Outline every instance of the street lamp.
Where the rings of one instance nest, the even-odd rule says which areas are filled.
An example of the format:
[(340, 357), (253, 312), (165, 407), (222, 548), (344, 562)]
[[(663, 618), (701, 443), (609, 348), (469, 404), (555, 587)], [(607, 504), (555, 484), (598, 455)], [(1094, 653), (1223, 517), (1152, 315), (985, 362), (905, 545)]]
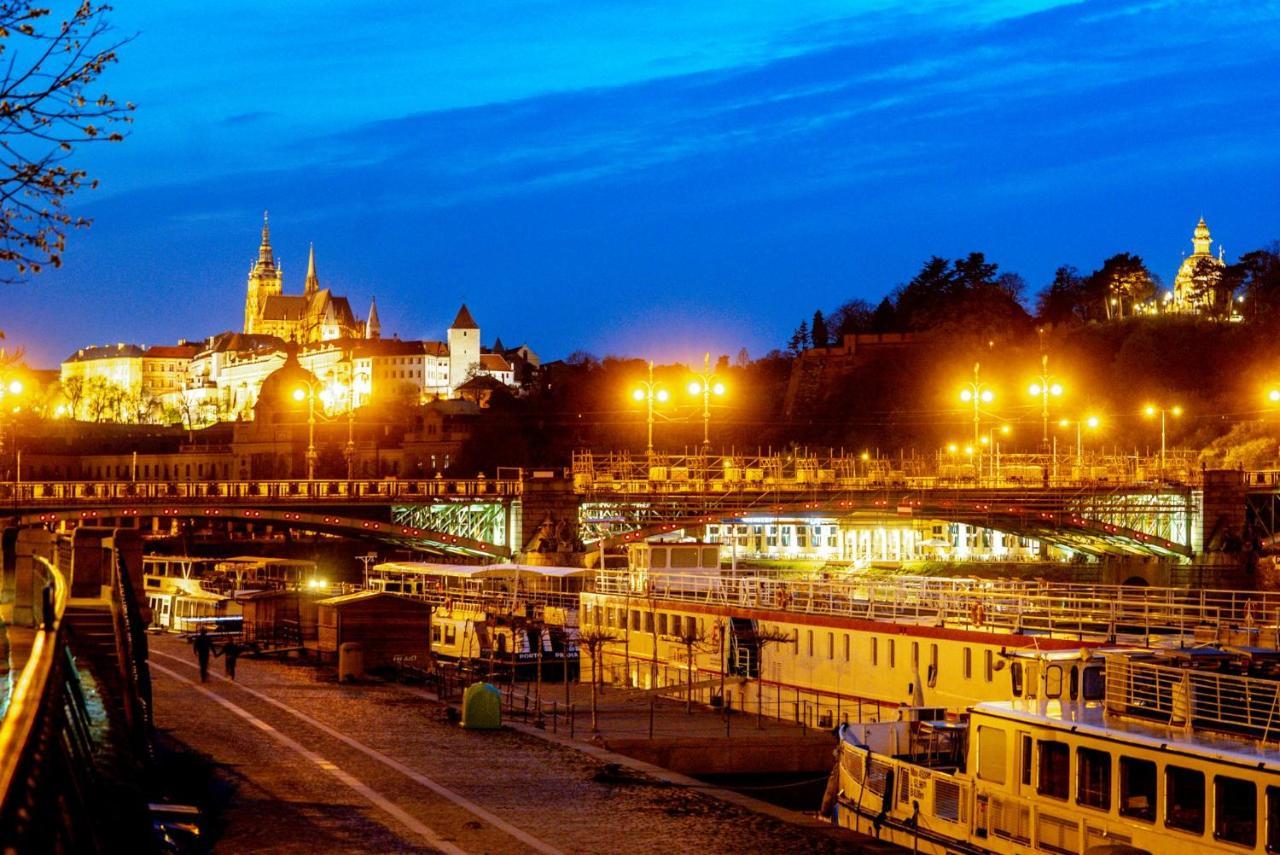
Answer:
[(632, 396), (635, 401), (646, 403), (647, 417), (647, 455), (651, 458), (654, 452), (653, 441), (653, 433), (655, 417), (654, 404), (668, 402), (669, 394), (666, 389), (658, 386), (653, 377), (653, 362), (649, 360), (647, 380), (641, 382), (640, 386), (633, 390)]
[(16, 414), (20, 411), (21, 403), (20, 398), (26, 390), (23, 381), (17, 377), (6, 380), (0, 379), (0, 453), (3, 452), (5, 436), (4, 431), (4, 424), (7, 420), (11, 426), (9, 433), (9, 442), (14, 446), (13, 459), (12, 481), (16, 484), (20, 479), (20, 453), (18, 449), (16, 429), (12, 427), (13, 420), (4, 418), (8, 414)]
[(694, 374), (695, 379), (688, 384), (688, 391), (690, 395), (696, 396), (701, 395), (703, 399), (703, 422), (704, 428), (703, 449), (706, 453), (710, 448), (709, 433), (710, 403), (712, 396), (723, 396), (726, 392), (724, 384), (715, 379), (715, 375), (710, 369), (709, 352), (704, 354), (704, 367), (703, 372)]
[(1076, 431), (1077, 468), (1081, 468), (1083, 458), (1082, 431), (1086, 428), (1092, 430), (1096, 430), (1100, 425), (1100, 419), (1096, 416), (1089, 416), (1082, 419), (1077, 419), (1073, 420), (1063, 419), (1059, 420), (1059, 426), (1066, 428), (1074, 424)]
[(1182, 413), (1182, 407), (1176, 405), (1169, 408), (1147, 405), (1144, 410), (1146, 417), (1154, 417), (1158, 413), (1160, 420), (1161, 437), (1160, 460), (1160, 469), (1161, 481), (1164, 477), (1166, 456), (1166, 413), (1175, 417), (1180, 417)]
[(999, 458), (1000, 448), (995, 436), (997, 432), (1006, 437), (1011, 434), (1011, 428), (1009, 424), (1002, 424), (989, 428), (988, 435), (982, 437), (982, 445), (990, 448), (990, 474), (993, 479), (997, 478), (999, 474)]
[(1042, 354), (1041, 363), (1041, 373), (1037, 376), (1037, 381), (1029, 386), (1029, 395), (1041, 398), (1042, 406), (1042, 444), (1047, 449), (1049, 442), (1049, 403), (1051, 397), (1060, 397), (1063, 393), (1063, 387), (1049, 374), (1048, 365), (1048, 354)]
[[(973, 413), (973, 441), (972, 448), (977, 449), (980, 445), (980, 409), (982, 404), (992, 402), (995, 396), (993, 390), (980, 382), (980, 364), (975, 362), (973, 368), (973, 380), (962, 388), (959, 397), (962, 402), (972, 403)], [(979, 460), (975, 457), (975, 468), (980, 466)]]
[(292, 395), (294, 400), (298, 402), (306, 401), (308, 406), (308, 445), (306, 454), (307, 472), (308, 480), (313, 481), (315, 477), (315, 468), (317, 456), (315, 444), (315, 402), (316, 394), (314, 384), (308, 384), (294, 389)]

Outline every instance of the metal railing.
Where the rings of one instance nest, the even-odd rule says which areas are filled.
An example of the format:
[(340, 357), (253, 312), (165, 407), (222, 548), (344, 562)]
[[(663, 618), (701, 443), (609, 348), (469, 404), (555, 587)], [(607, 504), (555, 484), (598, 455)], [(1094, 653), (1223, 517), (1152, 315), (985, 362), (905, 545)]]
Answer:
[(0, 483), (0, 501), (33, 507), (136, 501), (181, 503), (187, 501), (209, 502), (228, 501), (310, 502), (324, 500), (357, 503), (419, 502), (430, 499), (470, 498), (484, 496), (499, 498), (516, 497), (522, 493), (520, 479), (475, 479), (369, 480), (319, 479), (315, 480), (108, 480), (12, 482)]
[(0, 729), (0, 850), (7, 852), (38, 851), (92, 851), (100, 848), (90, 820), (94, 807), (88, 792), (93, 767), (92, 748), (84, 699), (66, 643), (64, 617), (69, 591), (66, 578), (48, 562), (36, 558), (36, 569), (47, 579), (41, 612), (37, 617), (29, 655), (15, 683)]
[(1237, 733), (1268, 741), (1280, 740), (1280, 681), (1275, 680), (1175, 667), (1139, 660), (1123, 655), (1108, 655), (1106, 659), (1106, 713), (1135, 716), (1171, 725)]
[(857, 456), (829, 453), (708, 455), (659, 453), (650, 456), (625, 453), (580, 451), (574, 453), (572, 469), (576, 488), (585, 492), (652, 493), (691, 491), (728, 492), (811, 492), (816, 490), (923, 489), (978, 487), (1008, 489), (1167, 484), (1196, 485), (1203, 480), (1196, 452), (1188, 450), (1169, 451), (1162, 463), (1159, 456), (1083, 454), (983, 454), (980, 460), (950, 455), (868, 459)]
[(1269, 592), (1148, 587), (1033, 581), (898, 576), (864, 580), (798, 580), (780, 575), (727, 576), (671, 573), (644, 576), (624, 570), (601, 570), (596, 573), (595, 592), (627, 597), (636, 602), (653, 599), (925, 625), (958, 625), (980, 630), (1049, 635), (1082, 639), (1114, 640), (1121, 636), (1192, 635), (1198, 630), (1235, 626), (1254, 631), (1253, 644), (1280, 647), (1280, 594)]

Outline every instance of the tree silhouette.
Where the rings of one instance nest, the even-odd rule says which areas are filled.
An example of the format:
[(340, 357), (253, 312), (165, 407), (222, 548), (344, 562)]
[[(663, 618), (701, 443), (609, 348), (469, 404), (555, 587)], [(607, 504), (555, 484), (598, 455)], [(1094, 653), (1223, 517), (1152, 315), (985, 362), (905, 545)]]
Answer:
[(0, 53), (6, 59), (0, 87), (0, 224), (0, 260), (13, 266), (18, 276), (0, 277), (0, 281), (14, 282), (47, 266), (60, 267), (68, 229), (89, 227), (90, 220), (67, 213), (63, 207), (66, 198), (82, 188), (98, 186), (85, 170), (67, 165), (77, 145), (90, 142), (119, 142), (124, 136), (117, 128), (132, 121), (133, 104), (120, 105), (104, 92), (89, 91), (107, 67), (118, 61), (117, 52), (123, 41), (108, 41), (111, 28), (105, 16), (111, 7), (83, 1), (68, 19), (54, 25), (48, 10), (20, 0), (0, 0)]
[(810, 330), (810, 336), (813, 348), (822, 348), (828, 346), (829, 342), (829, 337), (827, 324), (825, 319), (821, 310), (816, 310), (814, 313)]
[(593, 732), (598, 730), (597, 675), (597, 665), (604, 646), (617, 641), (618, 637), (612, 630), (598, 625), (580, 629), (578, 636), (579, 647), (585, 647), (589, 655), (591, 667), (591, 719)]

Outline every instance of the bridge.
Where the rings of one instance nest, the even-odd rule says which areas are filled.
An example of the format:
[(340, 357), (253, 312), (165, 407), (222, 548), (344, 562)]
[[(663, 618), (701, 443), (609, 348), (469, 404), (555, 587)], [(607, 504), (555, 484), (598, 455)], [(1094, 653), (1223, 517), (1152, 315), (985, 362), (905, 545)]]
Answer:
[(1134, 554), (1179, 559), (1217, 548), (1249, 521), (1271, 538), (1279, 529), (1280, 472), (1201, 472), (1188, 454), (1159, 458), (1097, 456), (1003, 455), (962, 463), (944, 458), (868, 459), (865, 455), (819, 454), (694, 455), (579, 452), (568, 469), (500, 470), (501, 477), (357, 480), (197, 481), (71, 481), (0, 483), (0, 505), (17, 527), (59, 527), (115, 521), (160, 531), (181, 521), (200, 526), (241, 525), (259, 531), (268, 527), (372, 538), (409, 548), (469, 559), (503, 559), (523, 550), (567, 553), (613, 547), (655, 534), (761, 517), (779, 519), (828, 518), (949, 521), (987, 528), (1095, 554)]

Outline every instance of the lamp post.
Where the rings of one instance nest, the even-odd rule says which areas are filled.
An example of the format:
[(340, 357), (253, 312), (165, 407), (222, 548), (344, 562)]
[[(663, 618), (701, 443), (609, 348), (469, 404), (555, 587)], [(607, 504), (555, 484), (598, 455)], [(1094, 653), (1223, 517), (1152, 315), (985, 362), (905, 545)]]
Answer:
[(0, 377), (0, 453), (4, 448), (5, 433), (4, 428), (7, 422), (10, 426), (8, 433), (8, 440), (14, 449), (13, 454), (14, 466), (11, 480), (16, 484), (20, 481), (20, 453), (17, 448), (17, 436), (16, 431), (12, 426), (14, 422), (10, 416), (17, 413), (20, 408), (20, 398), (26, 390), (22, 380), (15, 378), (6, 380)]
[(653, 362), (649, 360), (647, 380), (641, 382), (640, 386), (633, 391), (632, 396), (634, 400), (646, 403), (647, 441), (646, 453), (651, 459), (654, 453), (653, 438), (653, 433), (655, 418), (654, 402), (664, 403), (670, 398), (667, 390), (658, 386), (653, 377)]
[(690, 382), (688, 388), (689, 393), (694, 396), (701, 395), (703, 399), (703, 412), (702, 416), (704, 429), (703, 444), (704, 453), (710, 450), (709, 432), (710, 404), (712, 396), (723, 396), (726, 391), (724, 384), (715, 380), (715, 375), (710, 369), (709, 352), (704, 354), (704, 367), (702, 373), (694, 375), (696, 379)]
[(1170, 414), (1177, 418), (1182, 414), (1182, 407), (1177, 405), (1168, 408), (1149, 405), (1144, 410), (1146, 417), (1153, 417), (1159, 414), (1161, 439), (1160, 454), (1160, 477), (1163, 482), (1166, 462), (1166, 415)]
[(1068, 427), (1074, 424), (1076, 431), (1076, 449), (1077, 453), (1076, 460), (1076, 464), (1078, 469), (1082, 467), (1083, 463), (1083, 455), (1082, 432), (1085, 427), (1091, 430), (1097, 429), (1100, 424), (1099, 418), (1095, 416), (1089, 416), (1082, 419), (1071, 420), (1063, 419), (1058, 422), (1061, 427)]
[(982, 437), (982, 444), (988, 447), (991, 456), (989, 467), (990, 475), (993, 480), (999, 478), (999, 460), (1000, 448), (995, 436), (998, 431), (1002, 436), (1007, 436), (1012, 432), (1009, 423), (990, 427), (987, 436)]
[(980, 412), (981, 404), (994, 401), (994, 392), (980, 381), (980, 363), (975, 362), (973, 368), (973, 380), (962, 388), (959, 396), (961, 401), (967, 403), (971, 402), (973, 411), (973, 447), (975, 451), (975, 473), (980, 472), (980, 454), (978, 454), (981, 439), (980, 430)]
[(315, 390), (313, 384), (308, 384), (307, 386), (298, 388), (293, 391), (293, 399), (299, 402), (306, 401), (308, 406), (308, 445), (306, 454), (307, 478), (310, 482), (315, 480), (315, 468), (317, 456), (315, 445)]
[(1042, 408), (1042, 447), (1047, 450), (1049, 443), (1049, 405), (1051, 397), (1057, 397), (1063, 395), (1063, 387), (1050, 375), (1048, 367), (1048, 354), (1042, 354), (1041, 361), (1041, 371), (1037, 378), (1037, 382), (1032, 383), (1029, 388), (1029, 395), (1041, 398)]

